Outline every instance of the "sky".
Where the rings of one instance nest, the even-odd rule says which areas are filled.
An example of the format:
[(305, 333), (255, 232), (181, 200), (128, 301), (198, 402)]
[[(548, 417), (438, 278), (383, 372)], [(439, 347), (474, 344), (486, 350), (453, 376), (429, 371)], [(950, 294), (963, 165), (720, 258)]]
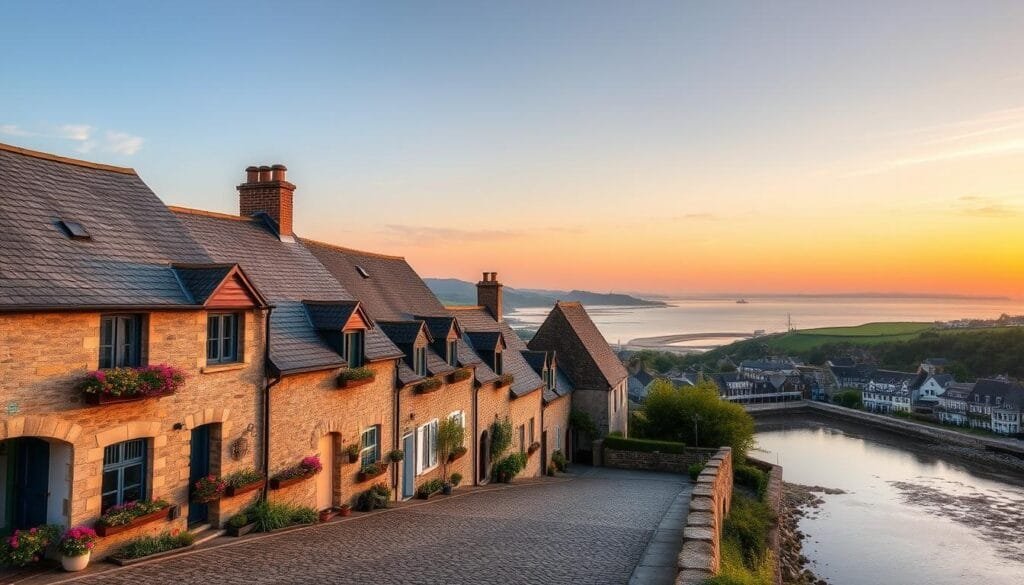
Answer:
[(663, 293), (913, 292), (1024, 297), (1024, 2), (1002, 2), (597, 2), (68, 2), (6, 2), (0, 32), (0, 142), (134, 169), (167, 204), (237, 213), (237, 192), (247, 165), (284, 163), (295, 190), (295, 232), (305, 237), (406, 257), (421, 275), (476, 279), (487, 269), (512, 286)]

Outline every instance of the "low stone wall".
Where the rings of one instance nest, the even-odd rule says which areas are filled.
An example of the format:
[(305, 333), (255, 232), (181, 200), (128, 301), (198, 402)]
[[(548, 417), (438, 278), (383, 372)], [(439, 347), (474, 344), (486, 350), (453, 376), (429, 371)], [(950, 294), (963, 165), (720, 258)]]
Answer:
[[(781, 518), (783, 502), (783, 467), (747, 456), (746, 462), (768, 473), (768, 483), (763, 502), (773, 511), (776, 518)], [(775, 559), (775, 585), (782, 585), (782, 574), (781, 549), (782, 545), (780, 527), (777, 521), (770, 529), (768, 535), (768, 548), (772, 553)]]
[(687, 474), (689, 466), (695, 463), (704, 463), (713, 458), (718, 451), (717, 449), (687, 448), (683, 454), (672, 453), (625, 451), (603, 448), (594, 451), (603, 453), (602, 460), (603, 466), (624, 469), (634, 469)]
[(689, 512), (683, 532), (682, 548), (678, 556), (676, 585), (696, 585), (717, 574), (719, 570), (722, 527), (731, 505), (733, 482), (733, 464), (731, 447), (722, 447), (708, 460), (692, 491)]

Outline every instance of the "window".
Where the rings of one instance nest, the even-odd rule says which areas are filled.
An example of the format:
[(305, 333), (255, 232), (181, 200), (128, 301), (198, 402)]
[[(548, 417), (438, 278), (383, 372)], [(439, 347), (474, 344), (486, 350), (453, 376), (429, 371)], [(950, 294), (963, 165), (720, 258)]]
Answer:
[(419, 474), (429, 470), (437, 465), (437, 443), (438, 423), (437, 419), (435, 419), (418, 428), (417, 432), (418, 436), (417, 438), (419, 447), (418, 451), (417, 472)]
[(494, 355), (494, 370), (495, 374), (499, 375), (503, 375), (503, 357), (501, 351), (496, 351)]
[(556, 367), (550, 367), (547, 372), (547, 386), (549, 390), (553, 390), (556, 388), (557, 372)]
[(239, 316), (233, 312), (225, 314), (212, 314), (208, 316), (207, 349), (207, 364), (230, 363), (239, 361), (239, 345), (238, 341), (239, 335)]
[(526, 449), (525, 438), (525, 425), (520, 425), (517, 430), (519, 446), (520, 453), (525, 453)]
[(414, 350), (413, 368), (416, 374), (422, 376), (427, 376), (426, 367), (426, 347), (416, 347)]
[(343, 336), (343, 349), (342, 353), (351, 368), (364, 366), (364, 331), (352, 331), (350, 332), (345, 332)]
[(458, 353), (458, 340), (451, 340), (447, 342), (447, 362), (449, 366), (457, 367)]
[(141, 364), (141, 317), (137, 315), (110, 315), (101, 317), (100, 345), (99, 350), (99, 367), (103, 369), (119, 367), (133, 367)]
[(143, 499), (145, 495), (147, 444), (145, 439), (136, 439), (107, 446), (104, 451), (104, 459), (102, 485), (102, 511), (109, 507)]
[(370, 426), (362, 432), (361, 439), (360, 464), (364, 467), (380, 460), (380, 426)]
[(465, 417), (463, 411), (457, 411), (450, 414), (449, 417), (452, 420), (458, 423), (460, 426), (465, 427)]
[(535, 440), (535, 420), (532, 416), (529, 421), (529, 439), (531, 446)]

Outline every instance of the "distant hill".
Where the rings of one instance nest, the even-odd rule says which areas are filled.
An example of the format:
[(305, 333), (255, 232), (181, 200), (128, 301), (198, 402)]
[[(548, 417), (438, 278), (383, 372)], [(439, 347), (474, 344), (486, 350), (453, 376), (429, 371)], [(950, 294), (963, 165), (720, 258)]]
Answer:
[[(518, 289), (504, 286), (504, 305), (507, 310), (532, 307), (551, 307), (556, 300), (569, 301), (578, 301), (586, 305), (645, 306), (667, 306), (664, 302), (647, 300), (623, 294), (606, 293), (597, 293), (579, 290), (565, 292), (546, 290)], [(476, 305), (476, 287), (475, 283), (449, 278), (426, 278), (425, 281), (429, 288), (447, 305)]]

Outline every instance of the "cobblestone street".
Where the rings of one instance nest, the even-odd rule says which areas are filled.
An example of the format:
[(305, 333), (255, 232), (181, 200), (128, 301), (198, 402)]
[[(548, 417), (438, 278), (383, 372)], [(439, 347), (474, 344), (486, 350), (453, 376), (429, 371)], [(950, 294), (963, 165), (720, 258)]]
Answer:
[(103, 572), (74, 582), (85, 584), (180, 584), (216, 582), (220, 585), (263, 583), (300, 583), (425, 584), (451, 583), (622, 584), (628, 582), (655, 528), (677, 495), (689, 489), (689, 483), (678, 475), (582, 468), (579, 474), (563, 480), (546, 480), (535, 484), (470, 494), (347, 521), (332, 523), (200, 551), (144, 565)]

